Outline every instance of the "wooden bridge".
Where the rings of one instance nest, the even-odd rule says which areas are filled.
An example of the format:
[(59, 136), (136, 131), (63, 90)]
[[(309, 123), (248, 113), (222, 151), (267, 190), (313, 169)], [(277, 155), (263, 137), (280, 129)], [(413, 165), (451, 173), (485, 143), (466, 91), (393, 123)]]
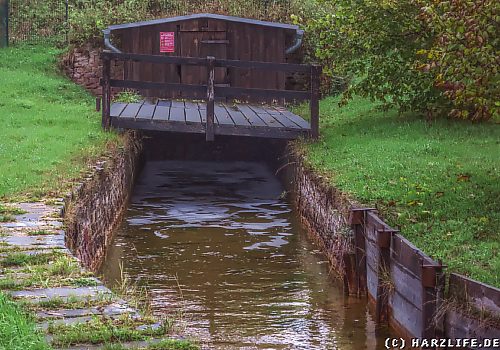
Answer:
[[(205, 134), (207, 141), (212, 141), (216, 135), (250, 136), (254, 137), (294, 139), (303, 136), (317, 138), (319, 121), (319, 90), (321, 67), (312, 65), (221, 59), (217, 59), (211, 56), (204, 58), (121, 53), (106, 51), (102, 54), (103, 62), (102, 89), (103, 95), (102, 124), (105, 129), (114, 128)], [(111, 79), (111, 61), (202, 67), (206, 75), (205, 84), (190, 84), (120, 79)], [(278, 72), (299, 73), (308, 76), (309, 86), (307, 91), (222, 86), (215, 83), (216, 69), (227, 69), (232, 68), (243, 69), (251, 71), (260, 70), (273, 74)], [(157, 90), (169, 94), (182, 96), (182, 100), (169, 99), (152, 102), (144, 101), (140, 103), (111, 103), (112, 88), (124, 88), (150, 91)], [(309, 100), (310, 108), (310, 123), (282, 106), (284, 100), (298, 102)], [(270, 104), (269, 101), (279, 101), (279, 104)], [(239, 101), (252, 101), (252, 103), (244, 103)]]

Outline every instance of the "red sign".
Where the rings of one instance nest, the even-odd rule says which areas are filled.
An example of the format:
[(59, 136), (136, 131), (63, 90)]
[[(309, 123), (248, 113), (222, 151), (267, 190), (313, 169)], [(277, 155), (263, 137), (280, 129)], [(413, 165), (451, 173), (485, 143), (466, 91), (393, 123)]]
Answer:
[(175, 33), (173, 32), (160, 32), (160, 52), (163, 53), (171, 53), (175, 52)]

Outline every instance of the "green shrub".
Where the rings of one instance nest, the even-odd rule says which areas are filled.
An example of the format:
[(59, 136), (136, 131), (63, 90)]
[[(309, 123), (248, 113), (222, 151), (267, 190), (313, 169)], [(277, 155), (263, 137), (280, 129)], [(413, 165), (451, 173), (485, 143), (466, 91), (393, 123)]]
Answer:
[(493, 118), (498, 118), (500, 108), (499, 67), (500, 63), (498, 30), (500, 19), (500, 6), (498, 1), (491, 0), (477, 1), (455, 0), (449, 1), (430, 2), (428, 6), (423, 7), (421, 17), (434, 32), (434, 41), (431, 48), (419, 51), (422, 62), (421, 69), (430, 72), (434, 79), (434, 83), (453, 104), (450, 115), (464, 119), (479, 120)]
[(429, 33), (422, 22), (415, 20), (419, 13), (419, 7), (409, 0), (389, 2), (383, 2), (371, 0), (361, 1), (338, 0), (328, 2), (333, 9), (310, 18), (297, 18), (298, 22), (303, 24), (313, 43), (314, 54), (324, 66), (326, 74), (343, 76), (349, 83), (349, 87), (344, 96), (345, 100), (355, 94), (382, 101), (385, 107), (397, 106), (402, 111), (415, 109), (422, 110), (439, 98), (439, 92), (433, 86), (433, 81), (429, 74), (415, 69), (415, 52), (423, 47), (428, 47), (432, 41)]
[(50, 38), (58, 40), (62, 39), (66, 36), (65, 9), (65, 5), (64, 1), (54, 0), (49, 1), (45, 0), (9, 0), (9, 6), (10, 10), (9, 31), (10, 41), (15, 42), (22, 41), (31, 38), (36, 40), (38, 38)]
[(430, 117), (447, 114), (451, 116), (476, 120), (480, 119), (497, 118), (499, 105), (498, 74), (498, 38), (495, 34), (499, 19), (498, 2), (487, 0), (478, 3), (462, 0), (447, 1), (341, 0), (327, 0), (322, 5), (324, 9), (313, 14), (297, 14), (293, 19), (303, 26), (308, 34), (308, 45), (313, 55), (325, 66), (325, 73), (333, 77), (340, 76), (350, 84), (344, 95), (344, 103), (354, 94), (382, 101), (385, 108), (396, 107), (402, 112), (411, 110), (421, 112)]

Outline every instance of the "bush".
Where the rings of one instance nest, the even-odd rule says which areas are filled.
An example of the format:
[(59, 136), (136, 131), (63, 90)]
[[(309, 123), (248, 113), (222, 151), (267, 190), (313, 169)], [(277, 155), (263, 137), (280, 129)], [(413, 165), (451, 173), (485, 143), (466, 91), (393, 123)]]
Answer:
[(104, 0), (77, 0), (72, 4), (69, 17), (70, 29), (70, 42), (76, 44), (90, 43), (95, 45), (102, 42), (102, 30), (111, 24), (115, 24), (143, 20), (147, 12), (148, 1), (130, 0), (126, 0), (122, 2), (112, 2)]
[(431, 2), (428, 6), (422, 8), (421, 17), (434, 32), (434, 41), (431, 49), (424, 49), (419, 52), (423, 63), (420, 68), (431, 73), (434, 79), (434, 83), (453, 104), (453, 109), (449, 112), (453, 116), (466, 119), (477, 120), (487, 119), (491, 117), (498, 118), (500, 105), (499, 73), (498, 68), (500, 64), (498, 29), (500, 20), (500, 9), (499, 2), (491, 0), (475, 1), (456, 0), (452, 1)]
[(396, 107), (402, 112), (407, 111), (423, 112), (429, 117), (443, 114), (475, 120), (498, 117), (498, 103), (494, 100), (498, 95), (498, 38), (494, 34), (495, 24), (498, 28), (498, 4), (490, 0), (474, 3), (463, 0), (437, 2), (404, 0), (400, 1), (350, 0), (332, 0), (323, 2), (325, 9), (313, 16), (304, 16), (300, 13), (294, 17), (295, 21), (303, 26), (309, 35), (308, 45), (317, 59), (325, 66), (325, 72), (331, 76), (341, 75), (350, 84), (344, 95), (344, 102), (355, 94), (382, 101), (385, 108)]
[(39, 41), (43, 38), (45, 42), (49, 38), (59, 40), (64, 40), (66, 33), (66, 24), (65, 22), (66, 10), (64, 1), (28, 0), (9, 0), (9, 34), (11, 42), (18, 42), (28, 40)]

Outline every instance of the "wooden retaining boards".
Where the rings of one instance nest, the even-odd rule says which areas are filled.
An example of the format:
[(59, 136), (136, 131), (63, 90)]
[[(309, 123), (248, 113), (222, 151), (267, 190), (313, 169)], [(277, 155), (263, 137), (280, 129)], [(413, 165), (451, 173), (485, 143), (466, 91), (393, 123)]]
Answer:
[[(351, 212), (349, 221), (354, 233), (354, 252), (358, 277), (354, 283), (356, 288), (349, 288), (350, 293), (354, 289), (359, 295), (366, 289), (377, 322), (388, 322), (400, 335), (408, 339), (413, 338), (429, 339), (439, 337), (446, 337), (451, 339), (464, 338), (491, 339), (500, 338), (500, 289), (492, 287), (457, 274), (451, 274), (449, 280), (449, 294), (445, 300), (444, 295), (445, 276), (443, 270), (444, 266), (433, 260), (381, 220), (373, 208), (353, 208)], [(471, 308), (476, 310), (476, 316), (471, 315)], [(481, 313), (486, 315), (482, 320), (478, 317)], [(452, 306), (447, 305), (451, 299)], [(463, 306), (456, 306), (457, 302)]]
[(359, 295), (366, 288), (367, 293), (375, 312), (377, 322), (388, 322), (402, 335), (407, 338), (431, 338), (436, 337), (434, 319), (437, 308), (437, 301), (442, 299), (443, 287), (442, 282), (442, 266), (431, 259), (383, 221), (372, 208), (352, 209), (350, 219), (351, 227), (354, 231), (355, 259), (358, 273), (366, 273), (366, 281), (362, 276), (358, 276), (357, 288)]
[(459, 274), (451, 273), (449, 280), (449, 294), (447, 299), (450, 300), (451, 305), (445, 305), (446, 310), (444, 324), (446, 335), (449, 339), (466, 338), (478, 338), (481, 343), (483, 339), (500, 338), (500, 289), (485, 284), (468, 278)]

